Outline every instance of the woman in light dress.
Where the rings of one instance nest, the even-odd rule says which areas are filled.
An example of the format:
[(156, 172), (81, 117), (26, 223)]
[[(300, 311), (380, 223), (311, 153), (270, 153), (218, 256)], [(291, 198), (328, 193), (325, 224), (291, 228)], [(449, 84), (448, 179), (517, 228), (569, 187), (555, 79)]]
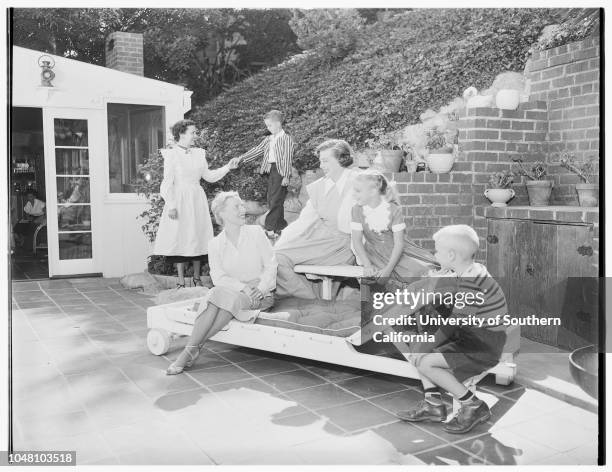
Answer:
[(307, 280), (305, 276), (295, 273), (294, 266), (300, 264), (327, 265), (352, 265), (355, 259), (351, 247), (351, 208), (354, 204), (352, 187), (355, 171), (349, 168), (353, 161), (351, 148), (345, 140), (332, 139), (326, 141), (317, 147), (321, 169), (326, 175), (307, 186), (309, 199), (297, 220), (285, 228), (274, 247), (278, 263), (277, 286), (277, 295), (281, 297), (294, 297), (308, 299), (321, 298), (313, 283)]
[(233, 159), (225, 166), (212, 170), (208, 166), (205, 149), (191, 147), (196, 134), (195, 122), (189, 120), (182, 120), (172, 125), (172, 133), (176, 144), (170, 149), (161, 149), (164, 160), (164, 174), (160, 189), (160, 193), (164, 200), (164, 206), (155, 242), (153, 254), (166, 256), (167, 260), (177, 264), (178, 280), (177, 288), (185, 287), (184, 272), (185, 263), (192, 261), (194, 270), (193, 285), (202, 285), (200, 277), (201, 262), (206, 259), (208, 251), (208, 243), (213, 237), (213, 228), (206, 195), (200, 184), (202, 178), (211, 183), (221, 180), (229, 171), (238, 168), (238, 159)]
[[(198, 313), (192, 333), (184, 349), (175, 362), (170, 365), (166, 371), (168, 375), (180, 374), (187, 367), (191, 367), (197, 358), (204, 342), (225, 327), (232, 318), (245, 322), (252, 322), (259, 316), (261, 311), (269, 308), (274, 304), (273, 291), (276, 286), (276, 276), (277, 264), (271, 244), (262, 228), (258, 225), (245, 225), (245, 207), (237, 192), (221, 192), (216, 196), (211, 205), (216, 220), (224, 229), (208, 243), (210, 274), (214, 286), (203, 299), (198, 300), (196, 309)], [(266, 317), (274, 319), (275, 315), (266, 314)], [(277, 315), (281, 320), (283, 315)]]

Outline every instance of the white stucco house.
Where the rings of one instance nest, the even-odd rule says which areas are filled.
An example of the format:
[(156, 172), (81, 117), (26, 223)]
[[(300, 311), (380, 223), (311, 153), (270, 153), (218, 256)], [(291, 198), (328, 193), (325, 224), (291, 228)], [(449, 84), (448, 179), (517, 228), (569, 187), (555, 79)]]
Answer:
[(12, 67), (11, 174), (11, 196), (18, 211), (22, 209), (26, 191), (34, 187), (47, 208), (48, 264), (50, 277), (92, 274), (114, 277), (144, 270), (151, 246), (143, 234), (137, 217), (147, 206), (146, 198), (135, 193), (133, 183), (138, 167), (151, 152), (165, 145), (169, 136), (169, 127), (191, 108), (191, 92), (180, 86), (143, 77), (142, 35), (129, 33), (112, 33), (106, 41), (106, 67), (94, 65), (19, 47), (12, 47)]

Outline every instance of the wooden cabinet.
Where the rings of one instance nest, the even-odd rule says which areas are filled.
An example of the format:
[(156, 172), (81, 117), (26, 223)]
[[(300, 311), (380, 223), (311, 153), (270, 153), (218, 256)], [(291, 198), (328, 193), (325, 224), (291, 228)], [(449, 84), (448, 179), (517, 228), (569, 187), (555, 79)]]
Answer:
[(596, 265), (597, 261), (593, 249), (594, 228), (592, 224), (505, 218), (501, 219), (489, 218), (487, 240), (487, 266), (491, 275), (498, 280), (507, 298), (509, 314), (514, 317), (560, 317), (562, 326), (522, 326), (521, 335), (538, 342), (571, 350), (597, 341), (597, 294), (598, 282)]

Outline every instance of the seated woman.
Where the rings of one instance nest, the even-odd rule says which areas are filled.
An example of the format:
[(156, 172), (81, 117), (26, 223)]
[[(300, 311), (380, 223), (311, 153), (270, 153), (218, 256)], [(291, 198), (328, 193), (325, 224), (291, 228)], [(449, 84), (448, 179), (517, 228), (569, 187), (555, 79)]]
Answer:
[(225, 327), (232, 318), (252, 323), (262, 310), (270, 308), (273, 304), (272, 292), (276, 286), (276, 276), (277, 264), (272, 247), (262, 228), (256, 225), (245, 225), (245, 207), (237, 192), (221, 192), (214, 199), (211, 206), (215, 219), (223, 228), (220, 234), (213, 238), (208, 245), (210, 275), (214, 286), (200, 302), (196, 321), (191, 335), (184, 350), (165, 372), (169, 375), (179, 374), (187, 367), (191, 367), (197, 358), (204, 342)]
[(353, 204), (352, 188), (355, 171), (347, 168), (353, 163), (351, 147), (344, 140), (331, 139), (326, 141), (317, 147), (320, 164), (325, 176), (307, 186), (309, 199), (297, 220), (285, 228), (274, 247), (278, 262), (277, 295), (281, 297), (294, 297), (306, 299), (315, 299), (320, 298), (312, 283), (304, 276), (294, 272), (294, 266), (299, 264), (340, 265), (353, 264), (355, 259), (350, 245), (351, 221), (351, 208)]

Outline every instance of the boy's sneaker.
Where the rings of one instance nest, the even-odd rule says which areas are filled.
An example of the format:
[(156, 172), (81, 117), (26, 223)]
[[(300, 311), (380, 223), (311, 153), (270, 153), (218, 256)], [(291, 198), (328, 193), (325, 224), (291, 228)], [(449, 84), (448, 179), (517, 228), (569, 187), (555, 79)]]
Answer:
[(489, 408), (485, 402), (477, 398), (467, 403), (462, 404), (456, 416), (447, 423), (445, 424), (444, 429), (447, 433), (459, 434), (467, 433), (480, 423), (483, 423), (490, 419), (491, 415)]
[(441, 422), (447, 419), (447, 412), (445, 404), (435, 405), (430, 403), (425, 400), (421, 400), (413, 409), (397, 412), (396, 416), (404, 421), (415, 422), (429, 421), (436, 422)]

